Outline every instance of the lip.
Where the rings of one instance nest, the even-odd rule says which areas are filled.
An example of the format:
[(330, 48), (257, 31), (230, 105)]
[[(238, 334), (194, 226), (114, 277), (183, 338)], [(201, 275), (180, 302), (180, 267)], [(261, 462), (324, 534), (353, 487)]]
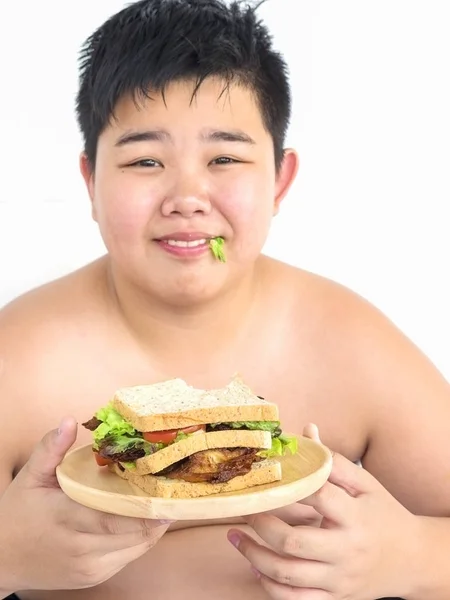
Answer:
[(179, 259), (198, 259), (206, 254), (210, 252), (209, 241), (205, 236), (196, 239), (205, 240), (205, 242), (195, 246), (178, 246), (169, 244), (168, 240), (174, 240), (183, 242), (196, 241), (195, 238), (181, 240), (170, 236), (169, 238), (155, 240), (158, 245), (162, 250), (170, 255)]
[(175, 232), (158, 238), (154, 241), (165, 242), (169, 240), (180, 241), (195, 241), (203, 239), (209, 240), (215, 236), (209, 233), (201, 232), (185, 232), (187, 231), (181, 232)]

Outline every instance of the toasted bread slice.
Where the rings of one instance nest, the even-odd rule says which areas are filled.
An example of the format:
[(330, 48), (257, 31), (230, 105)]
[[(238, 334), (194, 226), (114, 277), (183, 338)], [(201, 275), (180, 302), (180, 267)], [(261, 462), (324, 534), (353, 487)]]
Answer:
[(108, 467), (112, 472), (129, 481), (131, 485), (136, 487), (154, 497), (181, 499), (197, 498), (220, 493), (233, 492), (256, 486), (275, 482), (281, 480), (282, 476), (281, 464), (276, 459), (267, 459), (260, 462), (254, 463), (250, 471), (244, 475), (240, 475), (224, 483), (210, 483), (206, 482), (192, 483), (177, 479), (171, 479), (160, 476), (151, 475), (140, 476), (127, 470), (122, 471), (117, 464)]
[(131, 387), (119, 389), (112, 398), (112, 405), (137, 431), (145, 432), (177, 429), (198, 424), (244, 421), (279, 421), (278, 406), (256, 396), (240, 378), (234, 377), (226, 387), (216, 390), (205, 391), (188, 386), (182, 379), (174, 379), (155, 384)]
[(253, 448), (270, 449), (272, 445), (271, 433), (258, 430), (253, 431), (247, 430), (225, 430), (205, 433), (195, 433), (186, 438), (172, 444), (148, 456), (138, 459), (135, 463), (136, 467), (132, 472), (136, 474), (143, 475), (157, 473), (171, 465), (197, 452), (210, 449), (223, 448), (236, 448), (240, 447)]

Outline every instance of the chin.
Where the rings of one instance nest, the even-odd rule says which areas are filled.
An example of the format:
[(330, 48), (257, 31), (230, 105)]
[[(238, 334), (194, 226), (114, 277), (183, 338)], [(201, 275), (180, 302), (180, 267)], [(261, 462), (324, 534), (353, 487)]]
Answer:
[(142, 298), (150, 303), (154, 302), (169, 307), (188, 309), (224, 299), (228, 292), (239, 287), (253, 269), (255, 263), (249, 260), (241, 260), (238, 267), (235, 262), (231, 263), (216, 262), (212, 264), (207, 264), (199, 262), (190, 264), (166, 265), (157, 264), (135, 265), (133, 269), (128, 268), (126, 273), (122, 268), (120, 279), (134, 290)]
[(157, 297), (161, 301), (168, 305), (186, 308), (197, 306), (214, 301), (223, 295), (230, 283), (225, 276), (220, 277), (211, 275), (200, 277), (191, 276), (166, 277), (157, 285), (153, 284), (148, 290), (149, 296)]
[(208, 290), (200, 289), (179, 290), (169, 289), (159, 291), (158, 297), (165, 305), (180, 308), (186, 309), (198, 307), (213, 302), (221, 297), (222, 288), (217, 290), (209, 288)]

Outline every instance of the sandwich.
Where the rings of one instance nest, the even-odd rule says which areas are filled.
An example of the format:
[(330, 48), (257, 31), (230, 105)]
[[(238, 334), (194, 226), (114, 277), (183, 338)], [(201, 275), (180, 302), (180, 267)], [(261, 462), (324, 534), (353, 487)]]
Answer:
[(97, 411), (94, 417), (81, 425), (93, 432), (92, 447), (97, 464), (108, 469), (152, 496), (168, 498), (193, 498), (219, 493), (236, 491), (281, 480), (281, 465), (278, 458), (288, 452), (297, 453), (297, 438), (282, 433), (277, 405), (255, 395), (239, 377), (234, 377), (225, 387), (215, 390), (202, 390), (189, 386), (183, 379), (173, 379), (153, 384), (122, 388), (116, 391), (108, 405)]

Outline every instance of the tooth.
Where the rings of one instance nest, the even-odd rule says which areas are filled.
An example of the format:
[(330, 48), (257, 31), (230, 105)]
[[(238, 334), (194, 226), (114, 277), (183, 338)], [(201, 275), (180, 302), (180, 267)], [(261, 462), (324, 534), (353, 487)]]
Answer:
[(182, 247), (197, 247), (206, 243), (206, 239), (199, 239), (201, 240), (189, 241), (171, 240), (167, 240), (167, 244), (171, 246)]
[(206, 243), (206, 241), (205, 239), (201, 239), (199, 240), (191, 241), (187, 243), (188, 247), (196, 247), (202, 245)]

